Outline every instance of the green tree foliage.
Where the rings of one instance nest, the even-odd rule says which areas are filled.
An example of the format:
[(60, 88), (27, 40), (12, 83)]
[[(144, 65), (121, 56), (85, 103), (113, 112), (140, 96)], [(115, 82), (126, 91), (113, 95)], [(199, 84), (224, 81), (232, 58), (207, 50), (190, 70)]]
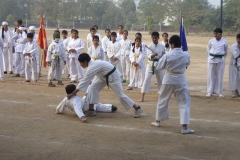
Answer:
[[(153, 24), (158, 24), (160, 23), (164, 25), (165, 20), (167, 19), (171, 26), (175, 26), (176, 32), (179, 28), (179, 24), (181, 15), (184, 17), (184, 24), (187, 31), (193, 31), (190, 29), (194, 28), (198, 31), (211, 31), (216, 27), (220, 27), (220, 7), (217, 8), (209, 4), (208, 0), (139, 0), (139, 6), (136, 8), (135, 0), (120, 0), (116, 1), (110, 0), (39, 0), (0, 0), (0, 21), (8, 20), (12, 25), (12, 21), (19, 19), (26, 20), (24, 19), (33, 20), (39, 20), (39, 16), (42, 11), (43, 14), (46, 21), (47, 19), (49, 26), (51, 22), (56, 25), (58, 21), (65, 22), (77, 22), (87, 20), (88, 23), (97, 24), (103, 28), (109, 28), (116, 29), (119, 24), (130, 27), (133, 24), (147, 24), (151, 20)], [(224, 0), (223, 17), (223, 29), (231, 31), (240, 31), (240, 0)]]
[(147, 17), (147, 29), (150, 35), (152, 33), (153, 29), (153, 21), (152, 17)]

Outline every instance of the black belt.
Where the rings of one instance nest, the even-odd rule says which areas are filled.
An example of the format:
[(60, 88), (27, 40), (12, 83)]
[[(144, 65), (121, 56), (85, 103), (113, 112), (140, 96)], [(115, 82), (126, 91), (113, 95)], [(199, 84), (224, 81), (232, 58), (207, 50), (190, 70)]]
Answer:
[(115, 66), (106, 76), (105, 74), (106, 82), (109, 89), (109, 76), (113, 73), (115, 72), (116, 68)]

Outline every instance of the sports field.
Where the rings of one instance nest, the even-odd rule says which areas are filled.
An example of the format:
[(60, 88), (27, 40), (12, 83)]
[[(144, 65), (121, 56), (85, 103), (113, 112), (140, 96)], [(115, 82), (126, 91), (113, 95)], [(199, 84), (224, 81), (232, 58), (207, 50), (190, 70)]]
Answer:
[[(63, 75), (63, 83), (66, 85), (53, 88), (47, 87), (47, 69), (42, 69), (43, 78), (42, 76), (38, 84), (23, 84), (24, 78), (14, 78), (7, 74), (4, 81), (0, 83), (0, 160), (30, 159), (85, 160), (103, 160), (107, 159), (112, 160), (167, 160), (171, 159), (176, 160), (236, 160), (240, 159), (240, 109), (239, 104), (240, 98), (231, 99), (231, 91), (228, 91), (228, 67), (230, 56), (230, 52), (228, 53), (224, 77), (224, 98), (220, 98), (216, 96), (206, 99), (207, 62), (206, 53), (206, 46), (211, 37), (192, 35), (188, 35), (187, 39), (189, 47), (189, 52), (191, 56), (191, 63), (186, 73), (189, 87), (192, 99), (191, 106), (191, 123), (189, 127), (197, 132), (191, 135), (181, 135), (180, 131), (178, 107), (173, 96), (170, 102), (170, 119), (161, 123), (161, 127), (157, 128), (149, 125), (154, 120), (157, 100), (158, 96), (155, 76), (153, 77), (151, 87), (151, 93), (146, 95), (145, 102), (138, 103), (140, 96), (140, 90), (136, 89), (132, 91), (125, 91), (125, 93), (142, 107), (143, 111), (143, 116), (138, 119), (133, 118), (133, 110), (126, 111), (117, 100), (111, 90), (104, 88), (100, 95), (100, 99), (101, 103), (111, 103), (118, 106), (118, 111), (114, 113), (97, 113), (97, 117), (89, 117), (88, 123), (82, 123), (76, 115), (68, 109), (64, 114), (60, 115), (55, 114), (55, 109), (58, 104), (65, 96), (64, 86), (69, 84), (69, 80), (66, 75)], [(151, 41), (150, 36), (145, 32), (143, 35), (143, 42), (148, 45)], [(235, 41), (234, 36), (224, 37), (228, 42), (230, 47)], [(88, 31), (80, 31), (80, 36), (86, 43), (86, 38)], [(52, 31), (48, 31), (48, 40), (52, 39)], [(133, 40), (134, 35), (131, 31), (129, 37)], [(78, 94), (83, 97), (83, 92)], [(126, 83), (122, 87), (127, 88)], [(104, 31), (99, 31), (102, 35)]]

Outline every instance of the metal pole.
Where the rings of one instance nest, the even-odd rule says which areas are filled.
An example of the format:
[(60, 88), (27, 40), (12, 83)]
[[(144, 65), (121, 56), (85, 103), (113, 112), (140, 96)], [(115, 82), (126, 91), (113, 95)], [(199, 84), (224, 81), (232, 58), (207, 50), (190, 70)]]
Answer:
[(220, 18), (220, 27), (222, 30), (223, 24), (223, 0), (221, 0), (221, 5)]

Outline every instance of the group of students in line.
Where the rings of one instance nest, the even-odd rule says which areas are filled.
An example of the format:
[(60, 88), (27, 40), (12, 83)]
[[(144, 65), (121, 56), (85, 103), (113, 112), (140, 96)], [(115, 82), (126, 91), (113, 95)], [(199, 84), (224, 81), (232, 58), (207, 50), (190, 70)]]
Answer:
[[(6, 21), (2, 22), (2, 30), (0, 40), (0, 53), (1, 51), (0, 58), (0, 76), (1, 80), (4, 80), (4, 74), (13, 74), (13, 77), (17, 77), (24, 76), (26, 77), (26, 81), (30, 81), (31, 75), (34, 82), (37, 82), (38, 76), (37, 76), (39, 72), (40, 68), (39, 65), (38, 46), (37, 44), (38, 36), (35, 32), (35, 27), (31, 25), (28, 29), (23, 26), (22, 25), (22, 20), (17, 20), (16, 23), (17, 27), (12, 31), (9, 27), (7, 22)], [(15, 75), (13, 72), (14, 67), (15, 69)]]

